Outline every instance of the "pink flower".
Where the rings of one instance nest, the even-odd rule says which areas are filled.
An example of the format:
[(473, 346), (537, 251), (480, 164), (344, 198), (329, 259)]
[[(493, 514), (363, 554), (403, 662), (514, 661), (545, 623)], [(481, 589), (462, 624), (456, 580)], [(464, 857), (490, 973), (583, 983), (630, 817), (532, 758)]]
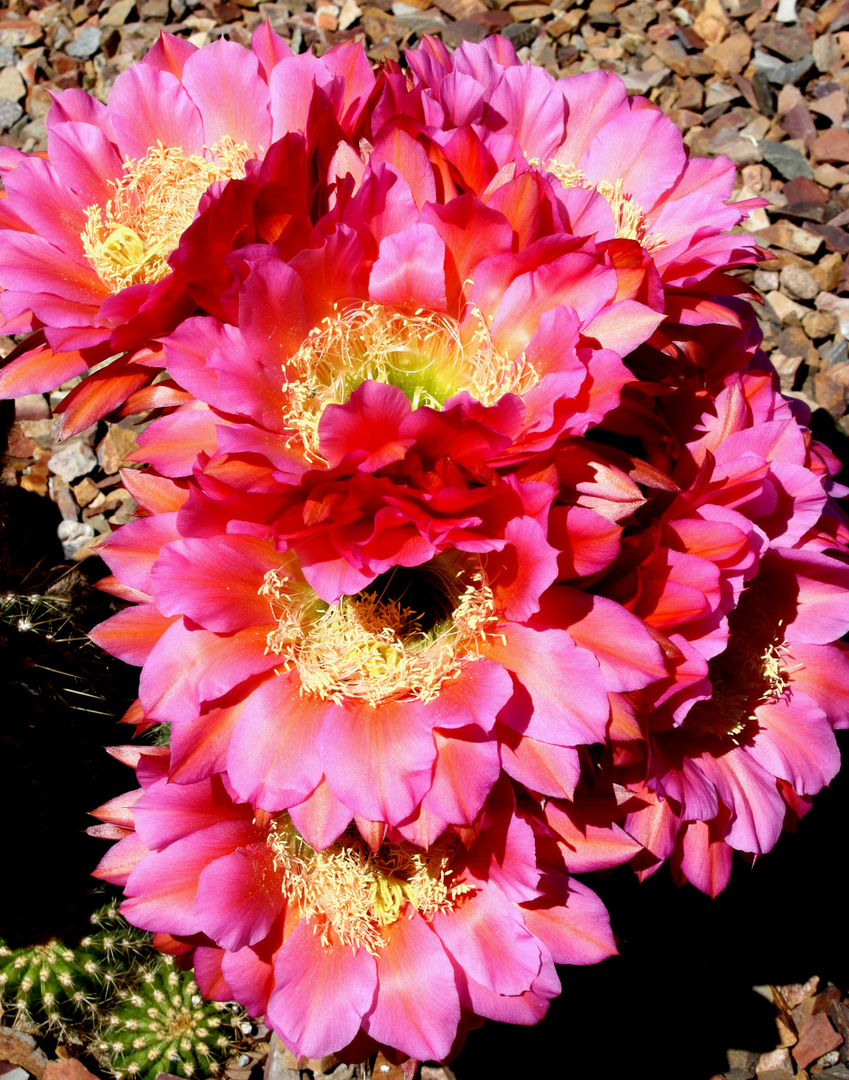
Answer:
[(614, 603), (562, 585), (551, 589), (558, 562), (535, 518), (520, 514), (508, 521), (499, 544), (463, 544), (462, 539), (419, 563), (393, 566), (352, 593), (322, 595), (311, 587), (296, 557), (265, 539), (230, 531), (227, 501), (217, 506), (163, 479), (130, 472), (125, 478), (140, 503), (158, 511), (117, 531), (101, 549), (119, 582), (109, 588), (138, 603), (95, 629), (94, 640), (127, 662), (143, 665), (139, 697), (146, 721), (172, 722), (173, 778), (184, 783), (225, 769), (237, 795), (272, 813), (288, 808), (302, 835), (322, 846), (343, 832), (352, 816), (386, 821), (424, 844), (451, 824), (471, 825), (503, 767), (539, 791), (570, 794), (577, 771), (576, 745), (604, 740), (610, 709), (608, 694), (639, 689), (667, 674), (660, 651), (641, 621)]
[[(295, 56), (265, 23), (254, 32), (252, 52), (223, 39), (199, 50), (184, 40), (164, 34), (142, 61), (116, 78), (106, 107), (78, 89), (58, 94), (48, 118), (48, 161), (5, 150), (0, 161), (8, 196), (0, 215), (0, 276), (3, 314), (9, 321), (33, 319), (40, 331), (0, 377), (0, 393), (7, 397), (47, 389), (120, 352), (110, 366), (84, 382), (67, 401), (66, 433), (85, 427), (149, 384), (163, 364), (155, 339), (175, 327), (196, 308), (179, 274), (172, 273), (172, 257), (184, 232), (232, 178), (244, 176), (252, 158), (261, 157), (275, 140), (305, 124), (309, 99), (352, 113), (367, 95), (375, 80), (359, 50), (343, 47), (320, 60)], [(137, 409), (170, 402), (154, 392), (133, 401)]]
[[(393, 89), (392, 107), (420, 118), (467, 180), (492, 187), (521, 180), (531, 169), (552, 180), (556, 202), (563, 213), (582, 216), (599, 241), (630, 241), (649, 255), (671, 304), (677, 306), (690, 287), (709, 278), (714, 271), (757, 259), (754, 240), (728, 234), (755, 204), (726, 205), (734, 182), (734, 164), (726, 158), (688, 160), (679, 129), (645, 98), (628, 96), (623, 81), (604, 70), (556, 80), (540, 67), (520, 63), (511, 44), (493, 36), (479, 45), (464, 42), (452, 55), (438, 40), (428, 37), (405, 55), (413, 78), (403, 90), (400, 74), (386, 76)], [(471, 126), (475, 138), (459, 137)]]
[(318, 850), (299, 835), (288, 814), (261, 815), (232, 796), (225, 780), (215, 777), (192, 784), (169, 784), (167, 756), (142, 756), (137, 763), (142, 788), (94, 811), (107, 825), (94, 827), (99, 836), (112, 829), (125, 835), (102, 861), (95, 875), (125, 886), (123, 913), (131, 923), (191, 943), (197, 981), (206, 996), (238, 999), (254, 1015), (265, 1014), (266, 1022), (295, 1053), (317, 1058), (332, 1053), (357, 1062), (382, 1045), (410, 1058), (444, 1060), (458, 1051), (469, 1028), (484, 1017), (526, 1024), (537, 1023), (560, 988), (553, 963), (594, 964), (615, 952), (605, 909), (592, 892), (568, 877), (542, 822), (516, 809), (509, 786), (502, 784), (487, 804), (486, 827), (466, 836), (451, 833), (424, 850), (378, 824), (348, 829), (330, 845)]
[[(610, 780), (635, 794), (620, 823), (647, 849), (633, 863), (645, 875), (671, 856), (677, 873), (713, 895), (727, 884), (732, 848), (757, 855), (773, 848), (787, 814), (800, 817), (811, 797), (835, 776), (840, 760), (831, 728), (847, 724), (846, 657), (838, 640), (849, 628), (849, 573), (845, 566), (845, 528), (829, 493), (829, 455), (815, 456), (789, 404), (774, 391), (775, 375), (756, 368), (724, 377), (724, 388), (711, 398), (697, 377), (656, 402), (660, 456), (672, 446), (675, 460), (668, 474), (678, 493), (656, 493), (635, 514), (640, 526), (623, 539), (622, 555), (592, 587), (623, 603), (656, 630), (674, 675), (622, 700), (619, 720), (611, 728)], [(716, 378), (708, 368), (704, 381)]]

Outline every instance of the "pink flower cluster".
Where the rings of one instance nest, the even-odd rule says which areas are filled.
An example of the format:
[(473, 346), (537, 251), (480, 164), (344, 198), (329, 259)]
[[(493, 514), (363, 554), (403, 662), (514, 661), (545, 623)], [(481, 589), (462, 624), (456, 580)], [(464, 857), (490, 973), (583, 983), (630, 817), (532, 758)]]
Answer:
[(556, 81), (497, 37), (450, 52), (432, 39), (375, 72), (356, 43), (297, 57), (265, 25), (249, 50), (222, 40), (201, 50), (167, 36), (115, 82), (107, 107), (74, 90), (58, 95), (49, 115), (48, 159), (1, 151), (7, 197), (0, 205), (0, 302), (7, 332), (34, 331), (0, 376), (3, 395), (42, 391), (93, 368), (64, 402), (68, 434), (116, 410), (149, 417), (125, 484), (140, 508), (99, 550), (113, 573), (101, 586), (129, 603), (91, 635), (107, 651), (141, 668), (138, 703), (127, 718), (141, 730), (168, 724), (170, 747), (119, 747), (140, 786), (96, 810), (95, 834), (118, 840), (95, 874), (125, 887), (124, 915), (191, 960), (205, 995), (239, 1001), (299, 1054), (361, 1060), (379, 1046), (397, 1059), (449, 1059), (483, 1017), (534, 1024), (560, 989), (554, 965), (596, 963), (616, 950), (602, 902), (572, 875), (629, 862), (644, 877), (668, 860), (675, 875), (713, 896), (727, 884), (733, 853), (764, 854), (839, 769), (834, 729), (849, 726), (849, 528), (835, 501), (837, 461), (810, 437), (804, 408), (780, 395), (741, 282), (726, 271), (758, 259), (751, 237), (730, 233), (751, 206), (729, 203), (735, 167), (726, 159), (688, 159), (678, 128), (604, 71)]

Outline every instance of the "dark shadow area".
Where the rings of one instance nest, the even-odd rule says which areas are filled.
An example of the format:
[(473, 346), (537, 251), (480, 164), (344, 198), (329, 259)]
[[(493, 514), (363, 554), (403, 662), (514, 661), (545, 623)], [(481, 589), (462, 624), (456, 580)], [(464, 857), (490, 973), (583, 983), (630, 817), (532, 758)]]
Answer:
[(3, 487), (0, 498), (0, 758), (5, 823), (0, 876), (0, 934), (11, 948), (43, 942), (55, 936), (74, 943), (89, 930), (88, 917), (96, 905), (88, 896), (97, 883), (89, 874), (109, 844), (86, 836), (90, 809), (132, 786), (132, 775), (104, 752), (103, 745), (128, 741), (132, 731), (116, 723), (135, 695), (139, 672), (101, 653), (84, 634), (116, 610), (115, 600), (91, 586), (108, 572), (102, 561), (93, 557), (79, 566), (65, 563), (55, 529), (61, 517), (52, 501), (17, 488)]

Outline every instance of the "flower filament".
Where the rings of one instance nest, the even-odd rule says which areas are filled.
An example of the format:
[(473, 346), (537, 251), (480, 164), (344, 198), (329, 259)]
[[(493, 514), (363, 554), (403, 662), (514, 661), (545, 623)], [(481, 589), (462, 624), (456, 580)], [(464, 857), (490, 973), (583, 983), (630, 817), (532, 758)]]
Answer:
[[(613, 182), (607, 181), (591, 182), (581, 170), (572, 164), (564, 164), (552, 158), (544, 169), (559, 180), (563, 188), (580, 187), (586, 190), (595, 190), (608, 202), (613, 216), (616, 239), (633, 239), (652, 255), (669, 242), (661, 235), (650, 231), (644, 210), (634, 201), (632, 194), (623, 191), (623, 178), (618, 178)], [(529, 165), (541, 167), (540, 158), (529, 159)]]
[[(259, 594), (269, 597), (278, 625), (267, 637), (267, 650), (283, 657), (283, 670), (297, 670), (301, 696), (313, 696), (340, 704), (347, 700), (364, 701), (374, 707), (393, 701), (428, 701), (436, 697), (446, 682), (456, 677), (466, 663), (480, 658), (479, 648), (497, 622), (493, 594), (481, 569), (458, 566), (445, 557), (438, 557), (423, 568), (417, 568), (441, 594), (435, 600), (438, 613), (416, 612), (390, 593), (396, 572), (374, 582), (378, 587), (326, 606), (302, 586), (275, 571), (267, 573)], [(432, 627), (423, 626), (429, 613)]]
[(372, 852), (352, 825), (335, 843), (320, 851), (313, 849), (297, 832), (285, 811), (271, 821), (268, 842), (274, 853), (274, 865), (281, 877), (281, 886), (288, 903), (295, 905), (301, 918), (314, 921), (313, 930), (319, 934), (323, 945), (331, 945), (337, 940), (356, 949), (363, 947), (374, 956), (386, 944), (388, 927), (403, 917), (413, 918), (416, 912), (428, 919), (438, 912), (448, 912), (454, 909), (460, 896), (471, 891), (472, 886), (464, 883), (452, 884), (450, 864), (457, 842), (440, 840), (425, 851), (406, 843), (396, 844), (384, 843), (377, 852)]
[(765, 589), (764, 583), (756, 582), (745, 589), (737, 608), (729, 614), (729, 635), (726, 649), (708, 662), (708, 672), (712, 687), (711, 699), (696, 702), (684, 721), (684, 730), (689, 734), (699, 735), (709, 733), (739, 744), (757, 721), (756, 707), (781, 699), (787, 688), (791, 672), (784, 662), (783, 620), (771, 617), (764, 611)]
[(187, 155), (181, 147), (164, 147), (159, 142), (140, 162), (128, 158), (124, 163), (124, 176), (110, 183), (115, 192), (103, 208), (96, 204), (86, 208), (87, 226), (81, 234), (85, 255), (105, 285), (116, 291), (135, 284), (159, 282), (171, 272), (167, 259), (178, 245), (182, 234), (194, 219), (200, 199), (213, 182), (245, 176), (245, 162), (253, 155), (246, 144), (237, 144), (229, 137), (204, 150), (205, 156)]
[(408, 314), (372, 302), (339, 310), (311, 331), (303, 346), (286, 362), (287, 381), (284, 389), (287, 399), (286, 422), (308, 458), (319, 458), (319, 421), (326, 405), (345, 403), (358, 385), (369, 380), (393, 385), (404, 391), (414, 409), (425, 406), (439, 410), (448, 398), (463, 389), (484, 405), (492, 405), (506, 393), (525, 394), (538, 380), (538, 375), (523, 355), (512, 361), (497, 351), (482, 313), (475, 308), (470, 314), (476, 325), (471, 333), (461, 331), (460, 325), (447, 314), (420, 310)]

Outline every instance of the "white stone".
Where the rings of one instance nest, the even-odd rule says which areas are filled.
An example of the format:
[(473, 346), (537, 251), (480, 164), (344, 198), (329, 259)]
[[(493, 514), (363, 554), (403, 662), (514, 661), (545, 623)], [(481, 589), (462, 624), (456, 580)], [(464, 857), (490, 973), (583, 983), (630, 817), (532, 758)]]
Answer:
[(26, 96), (26, 83), (18, 70), (14, 67), (9, 66), (0, 70), (0, 99), (17, 102)]
[(791, 299), (778, 291), (767, 292), (765, 299), (782, 323), (786, 325), (799, 325), (802, 319), (809, 309)]

